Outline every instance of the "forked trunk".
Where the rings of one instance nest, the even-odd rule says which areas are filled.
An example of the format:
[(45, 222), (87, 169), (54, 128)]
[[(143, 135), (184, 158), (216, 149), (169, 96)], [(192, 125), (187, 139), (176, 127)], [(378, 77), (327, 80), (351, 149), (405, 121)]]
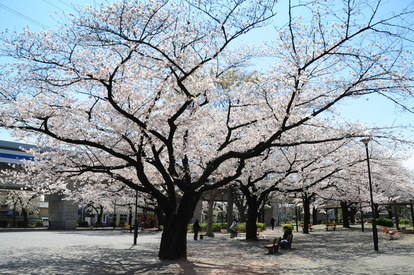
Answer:
[(162, 235), (159, 253), (158, 256), (160, 259), (169, 260), (187, 259), (187, 226), (191, 218), (192, 217), (182, 217), (178, 215), (174, 215), (176, 216), (169, 222), (168, 226), (165, 226)]
[(193, 216), (195, 208), (200, 196), (196, 194), (185, 194), (180, 200), (179, 207), (175, 213), (169, 209), (165, 209), (166, 216), (164, 229), (162, 235), (158, 257), (164, 260), (178, 260), (187, 258), (187, 226)]

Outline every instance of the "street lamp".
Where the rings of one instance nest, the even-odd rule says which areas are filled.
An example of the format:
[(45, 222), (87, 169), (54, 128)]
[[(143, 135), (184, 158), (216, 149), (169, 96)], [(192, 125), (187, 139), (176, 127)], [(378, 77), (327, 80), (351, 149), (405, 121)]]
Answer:
[(370, 165), (369, 158), (368, 145), (371, 140), (370, 138), (365, 138), (367, 139), (362, 139), (361, 142), (364, 143), (366, 152), (367, 159), (368, 173), (369, 180), (370, 194), (371, 207), (372, 215), (372, 226), (373, 232), (374, 250), (378, 252), (378, 234), (376, 224), (375, 214), (375, 210), (373, 198), (373, 194), (371, 176)]
[(134, 245), (138, 244), (137, 243), (138, 231), (138, 205), (137, 207), (138, 201), (138, 190), (136, 190), (135, 199), (135, 209), (134, 226)]
[(299, 216), (298, 218), (299, 213), (298, 212), (298, 208), (296, 200), (297, 195), (295, 192), (295, 208), (296, 224), (296, 230), (298, 233), (298, 224)]

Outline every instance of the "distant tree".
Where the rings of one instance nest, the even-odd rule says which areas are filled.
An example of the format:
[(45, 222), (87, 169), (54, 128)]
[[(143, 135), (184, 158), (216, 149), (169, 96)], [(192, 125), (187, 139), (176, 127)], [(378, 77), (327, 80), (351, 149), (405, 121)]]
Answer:
[[(24, 226), (27, 226), (29, 222), (28, 215), (29, 217), (29, 213), (39, 213), (39, 206), (40, 198), (39, 200), (40, 195), (38, 193), (31, 191), (23, 191), (11, 190), (7, 191), (7, 195), (2, 203), (6, 205), (16, 213), (20, 213), (23, 217), (23, 222)], [(14, 223), (13, 226), (17, 226)]]

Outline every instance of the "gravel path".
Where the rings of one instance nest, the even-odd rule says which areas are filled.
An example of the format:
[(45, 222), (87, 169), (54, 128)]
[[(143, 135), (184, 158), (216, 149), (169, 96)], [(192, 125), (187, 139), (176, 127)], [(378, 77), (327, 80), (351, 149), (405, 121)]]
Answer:
[(143, 274), (147, 275), (170, 274), (216, 274), (346, 274), (394, 274), (414, 274), (414, 237), (404, 236), (396, 240), (389, 240), (384, 233), (379, 232), (379, 252), (374, 252), (371, 231), (362, 232), (356, 229), (331, 231), (319, 230), (306, 234), (295, 232), (291, 249), (285, 249), (269, 255), (263, 245), (270, 243), (273, 237), (280, 236), (281, 230), (268, 230), (264, 232), (265, 238), (257, 242), (247, 241), (242, 238), (229, 239), (229, 234), (218, 234), (213, 238), (206, 237), (202, 240), (194, 241), (191, 234), (188, 235), (188, 261), (162, 261), (157, 258), (157, 254), (161, 235), (159, 232), (145, 232), (139, 235), (137, 245), (133, 246), (133, 234), (109, 230), (85, 230), (63, 231), (39, 230), (0, 230), (0, 274)]

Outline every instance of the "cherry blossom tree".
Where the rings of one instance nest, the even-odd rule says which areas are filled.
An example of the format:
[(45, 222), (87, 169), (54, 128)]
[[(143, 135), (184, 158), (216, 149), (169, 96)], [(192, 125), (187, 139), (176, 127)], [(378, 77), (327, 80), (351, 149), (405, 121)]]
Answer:
[[(341, 206), (343, 217), (343, 226), (348, 227), (350, 226), (348, 217), (351, 215), (350, 208), (362, 208), (366, 211), (371, 212), (369, 190), (366, 157), (364, 149), (358, 141), (354, 141), (352, 146), (343, 155), (351, 161), (353, 159), (352, 165), (345, 167), (334, 177), (330, 178), (326, 184), (326, 188), (320, 189), (318, 193), (318, 198), (323, 198), (328, 205), (334, 202), (339, 202)], [(412, 179), (412, 173), (402, 166), (402, 161), (405, 156), (399, 152), (403, 151), (386, 142), (381, 144), (373, 142), (374, 146), (371, 150), (370, 157), (374, 201), (375, 205), (379, 205), (395, 201), (398, 202), (409, 201), (409, 198), (413, 196), (414, 187), (409, 179)]]
[[(293, 146), (282, 147), (272, 153), (264, 155), (260, 161), (258, 158), (253, 159), (246, 164), (245, 173), (236, 180), (239, 184), (240, 189), (246, 197), (248, 206), (248, 221), (246, 227), (246, 238), (251, 239), (257, 239), (255, 222), (259, 214), (259, 208), (263, 206), (267, 201), (272, 192), (278, 192), (286, 195), (293, 194), (301, 194), (304, 211), (304, 233), (308, 233), (308, 224), (310, 224), (310, 203), (314, 196), (322, 189), (327, 188), (331, 184), (325, 185), (335, 177), (349, 166), (358, 162), (358, 159), (349, 159), (345, 157), (350, 143), (353, 139), (343, 139), (343, 140), (312, 144), (297, 144)], [(311, 127), (307, 130), (312, 130), (314, 135), (322, 138), (325, 134), (327, 138), (332, 135), (324, 129), (317, 131)], [(306, 128), (301, 126), (301, 136)], [(248, 166), (250, 162), (254, 162), (252, 166)], [(292, 137), (293, 140), (297, 139)]]
[[(28, 216), (30, 212), (38, 213), (39, 209), (39, 204), (40, 198), (39, 200), (40, 195), (36, 192), (31, 191), (9, 190), (3, 201), (1, 203), (7, 206), (15, 212), (19, 212), (23, 217), (23, 225), (28, 227)], [(13, 220), (13, 226), (15, 226), (15, 220)], [(15, 213), (12, 218), (15, 219)]]
[[(46, 194), (51, 190), (57, 191), (62, 189), (56, 189), (56, 186), (60, 186), (60, 181), (53, 178), (53, 183), (46, 178), (43, 178), (44, 173), (38, 174), (28, 171), (29, 167), (24, 165), (24, 159), (22, 164), (15, 164), (11, 165), (6, 169), (0, 171), (1, 183), (7, 186), (14, 186), (12, 190), (8, 190), (3, 202), (0, 202), (7, 205), (14, 211), (20, 212), (22, 215), (24, 220), (23, 222), (26, 227), (28, 224), (28, 214), (31, 212), (39, 212), (39, 207), (40, 197)], [(15, 220), (13, 220), (13, 225), (15, 225)]]
[[(275, 16), (275, 1), (231, 1), (190, 0), (177, 3), (166, 1), (122, 1), (101, 6), (99, 10), (88, 7), (80, 10), (80, 17), (73, 17), (65, 28), (35, 33), (27, 30), (21, 35), (4, 36), (1, 54), (18, 59), (16, 63), (2, 66), (0, 84), (0, 126), (16, 130), (16, 135), (53, 150), (38, 154), (36, 163), (60, 172), (62, 178), (93, 177), (112, 179), (153, 197), (164, 211), (166, 219), (158, 256), (162, 259), (186, 258), (186, 229), (202, 193), (229, 184), (240, 176), (249, 160), (260, 156), (271, 148), (306, 143), (319, 143), (327, 140), (306, 131), (292, 139), (288, 133), (303, 126), (328, 127), (329, 115), (338, 101), (378, 92), (405, 107), (399, 96), (410, 96), (412, 71), (407, 61), (412, 56), (404, 48), (411, 45), (411, 29), (403, 20), (411, 15), (410, 11), (382, 18), (378, 17), (379, 5), (357, 1), (344, 1), (339, 3), (312, 1), (295, 5), (289, 0), (288, 23), (280, 28), (266, 51), (261, 47), (239, 48), (234, 42), (244, 34), (266, 23)], [(259, 54), (273, 57), (274, 65), (254, 81), (237, 81), (228, 87), (219, 84), (225, 72), (242, 65), (249, 58)], [(328, 138), (331, 142), (360, 134), (349, 129)], [(312, 17), (307, 21), (295, 16), (308, 10)], [(315, 121), (315, 117), (323, 117), (327, 122)]]
[[(95, 10), (89, 7), (80, 10), (81, 17), (71, 19), (71, 24), (62, 30), (33, 33), (28, 30), (22, 35), (12, 37), (1, 51), (23, 61), (14, 65), (16, 70), (3, 70), (3, 84), (9, 81), (18, 83), (13, 90), (2, 90), (2, 126), (27, 131), (40, 146), (54, 149), (38, 156), (38, 162), (62, 172), (62, 176), (76, 181), (76, 177), (105, 177), (114, 179), (140, 192), (151, 194), (162, 208), (166, 218), (159, 254), (162, 259), (186, 258), (186, 228), (201, 194), (226, 184), (240, 175), (244, 162), (238, 155), (257, 155), (264, 147), (245, 152), (251, 146), (247, 143), (232, 153), (229, 140), (222, 140), (230, 124), (238, 125), (226, 119), (227, 111), (213, 107), (219, 96), (216, 92), (215, 80), (222, 72), (237, 65), (251, 54), (228, 48), (232, 41), (252, 29), (260, 26), (273, 16), (273, 1), (192, 1), (177, 3), (162, 1), (153, 2), (121, 1)], [(225, 171), (228, 163), (235, 168)], [(216, 180), (213, 185), (210, 180), (213, 176)]]
[(213, 228), (213, 217), (215, 206), (216, 199), (218, 196), (223, 194), (225, 190), (217, 188), (208, 193), (203, 194), (202, 199), (208, 203), (206, 203), (207, 213), (207, 220), (206, 235), (212, 237), (214, 237)]
[(104, 182), (97, 182), (86, 179), (83, 181), (72, 182), (74, 188), (61, 190), (64, 195), (65, 193), (65, 199), (73, 201), (79, 204), (82, 209), (86, 206), (92, 208), (95, 212), (97, 216), (96, 225), (98, 226), (102, 226), (102, 216), (106, 213), (113, 213), (114, 206), (112, 202), (116, 200), (117, 206), (121, 206), (126, 207), (134, 203), (134, 197), (131, 189), (123, 184), (119, 183), (103, 181)]

